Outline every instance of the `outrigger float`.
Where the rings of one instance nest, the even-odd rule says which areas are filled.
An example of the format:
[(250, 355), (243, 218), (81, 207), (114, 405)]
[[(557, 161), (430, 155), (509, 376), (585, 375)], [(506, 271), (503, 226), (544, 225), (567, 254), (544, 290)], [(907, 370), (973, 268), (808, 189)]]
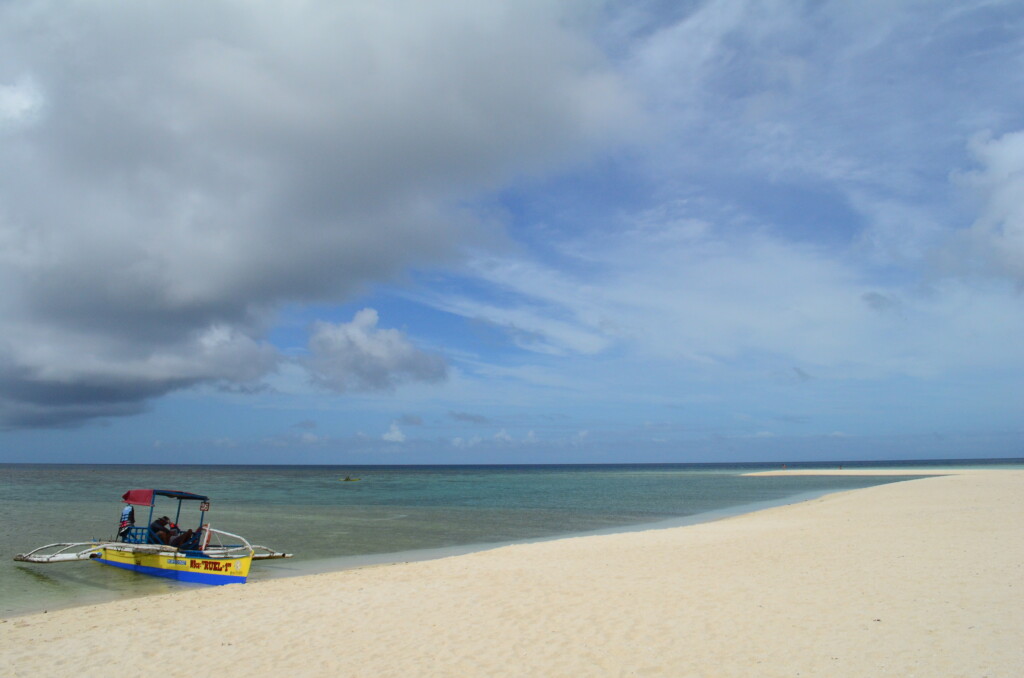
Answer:
[[(240, 536), (212, 528), (204, 521), (209, 510), (209, 497), (175, 490), (135, 489), (125, 493), (121, 500), (126, 504), (116, 540), (50, 544), (13, 557), (15, 561), (34, 563), (52, 563), (90, 560), (144, 574), (188, 582), (216, 585), (246, 582), (252, 560), (291, 558), (292, 554), (274, 551), (262, 545), (253, 545)], [(199, 527), (173, 545), (164, 542), (173, 527), (167, 532), (154, 530), (155, 499), (158, 495), (177, 500), (177, 510), (173, 524), (177, 524), (181, 516), (183, 501), (199, 501)], [(145, 526), (134, 526), (134, 506), (149, 507), (149, 518)], [(225, 543), (225, 539), (235, 540), (239, 543)]]

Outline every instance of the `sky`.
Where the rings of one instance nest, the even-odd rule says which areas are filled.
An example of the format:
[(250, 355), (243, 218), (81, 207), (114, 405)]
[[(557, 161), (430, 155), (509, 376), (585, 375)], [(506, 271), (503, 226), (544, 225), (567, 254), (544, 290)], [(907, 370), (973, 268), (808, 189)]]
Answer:
[(577, 0), (362, 0), (133, 2), (0, 0), (0, 462), (360, 464), (694, 462), (1024, 457), (1024, 3), (1009, 1)]

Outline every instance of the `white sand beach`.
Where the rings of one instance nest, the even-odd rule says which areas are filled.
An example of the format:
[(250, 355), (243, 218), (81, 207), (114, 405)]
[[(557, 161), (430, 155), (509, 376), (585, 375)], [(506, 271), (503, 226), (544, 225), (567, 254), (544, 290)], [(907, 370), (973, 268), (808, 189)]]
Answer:
[(1024, 471), (993, 470), (937, 476), (842, 493), (706, 524), (518, 545), (450, 558), (183, 592), (8, 619), (0, 622), (0, 676), (220, 675), (349, 676), (924, 676), (1018, 677), (1024, 670)]

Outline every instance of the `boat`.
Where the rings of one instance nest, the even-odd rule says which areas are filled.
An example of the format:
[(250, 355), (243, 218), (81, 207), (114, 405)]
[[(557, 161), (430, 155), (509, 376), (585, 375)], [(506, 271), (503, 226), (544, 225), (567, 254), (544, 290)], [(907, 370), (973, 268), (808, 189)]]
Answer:
[[(144, 574), (186, 582), (215, 585), (246, 582), (252, 561), (293, 557), (290, 553), (278, 552), (264, 546), (251, 544), (244, 537), (212, 528), (206, 520), (211, 503), (208, 496), (175, 490), (132, 489), (121, 495), (124, 506), (116, 538), (106, 541), (52, 543), (15, 556), (14, 561), (42, 564), (91, 560), (100, 563)], [(177, 528), (184, 502), (198, 502), (199, 522), (197, 527), (183, 532)], [(157, 496), (178, 501), (173, 522), (166, 516), (154, 517)], [(149, 507), (149, 517), (144, 526), (135, 526), (134, 507)]]

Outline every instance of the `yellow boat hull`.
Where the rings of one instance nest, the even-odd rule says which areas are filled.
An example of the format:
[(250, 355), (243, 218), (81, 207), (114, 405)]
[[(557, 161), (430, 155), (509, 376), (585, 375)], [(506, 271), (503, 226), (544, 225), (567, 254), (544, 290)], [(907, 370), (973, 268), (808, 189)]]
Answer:
[(196, 583), (214, 584), (244, 583), (248, 575), (252, 558), (250, 554), (239, 557), (212, 557), (199, 552), (156, 551), (136, 548), (128, 544), (123, 545), (105, 546), (94, 560), (109, 565), (149, 575)]

